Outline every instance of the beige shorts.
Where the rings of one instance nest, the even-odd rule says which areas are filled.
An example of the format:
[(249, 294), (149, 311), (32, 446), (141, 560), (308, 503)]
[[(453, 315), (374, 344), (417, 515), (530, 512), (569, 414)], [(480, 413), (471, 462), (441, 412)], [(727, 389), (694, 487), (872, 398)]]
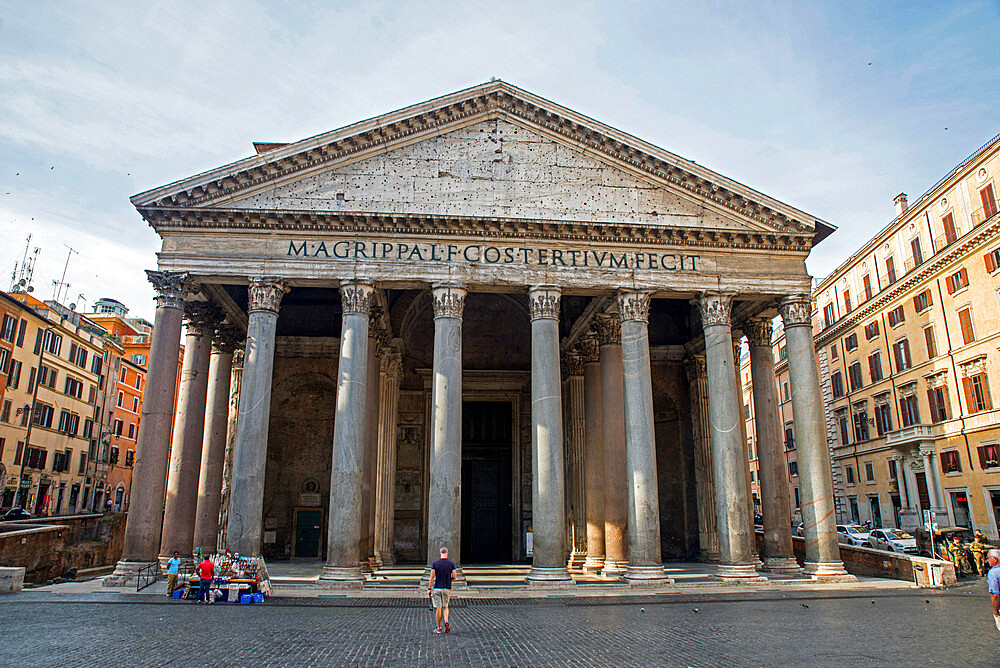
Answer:
[(449, 605), (451, 589), (433, 588), (431, 595), (432, 603), (435, 608), (448, 607)]

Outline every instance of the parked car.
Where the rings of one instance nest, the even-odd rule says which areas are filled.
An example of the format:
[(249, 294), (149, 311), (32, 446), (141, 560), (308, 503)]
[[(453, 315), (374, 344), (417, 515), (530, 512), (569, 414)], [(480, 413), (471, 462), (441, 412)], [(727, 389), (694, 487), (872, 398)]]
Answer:
[(916, 539), (909, 533), (896, 529), (876, 529), (870, 532), (868, 542), (870, 546), (874, 548), (893, 552), (914, 554), (917, 552)]
[(21, 507), (17, 507), (9, 510), (3, 515), (2, 520), (7, 521), (29, 519), (33, 516)]
[(837, 525), (836, 528), (838, 535), (838, 540), (840, 543), (854, 546), (868, 546), (869, 533), (863, 529), (860, 525), (852, 524), (848, 525)]
[[(974, 531), (965, 527), (950, 526), (938, 528), (934, 533), (934, 541), (937, 557), (946, 560), (950, 560), (946, 544), (951, 542), (953, 537), (957, 535), (964, 548), (968, 551), (968, 546), (974, 539)], [(922, 527), (914, 530), (918, 553), (922, 556), (931, 556), (931, 550), (930, 535), (927, 530)]]

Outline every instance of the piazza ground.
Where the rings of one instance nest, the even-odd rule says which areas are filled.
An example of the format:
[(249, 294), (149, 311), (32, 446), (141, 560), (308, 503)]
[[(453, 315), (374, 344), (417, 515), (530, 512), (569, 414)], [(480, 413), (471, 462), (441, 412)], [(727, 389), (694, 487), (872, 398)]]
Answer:
[[(976, 580), (944, 591), (844, 592), (750, 592), (664, 599), (635, 596), (589, 600), (561, 596), (531, 601), (456, 599), (453, 610), (454, 631), (446, 636), (433, 636), (430, 614), (422, 600), (269, 600), (260, 606), (201, 606), (134, 594), (105, 595), (100, 604), (46, 592), (25, 592), (0, 599), (0, 616), (4, 621), (4, 641), (0, 646), (0, 664), (90, 665), (99, 657), (102, 665), (240, 665), (581, 666), (585, 665), (704, 666), (732, 665), (809, 666), (979, 666), (996, 665), (996, 642), (1000, 635), (993, 624), (983, 581)], [(61, 621), (58, 625), (47, 624), (55, 612)]]

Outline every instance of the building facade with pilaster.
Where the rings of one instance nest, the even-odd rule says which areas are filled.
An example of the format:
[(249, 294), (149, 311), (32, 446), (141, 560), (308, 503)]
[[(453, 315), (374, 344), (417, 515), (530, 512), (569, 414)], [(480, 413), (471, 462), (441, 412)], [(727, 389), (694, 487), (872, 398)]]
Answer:
[[(807, 541), (805, 571), (820, 578), (845, 576), (833, 528), (833, 499), (804, 258), (833, 228), (818, 219), (683, 158), (501, 81), (492, 81), (292, 144), (256, 143), (253, 157), (134, 196), (131, 202), (164, 241), (156, 268), (147, 272), (158, 293), (123, 560), (107, 584), (128, 582), (140, 567), (172, 552), (217, 545), (246, 555), (323, 559), (322, 582), (350, 586), (363, 583), (364, 571), (392, 562), (428, 563), (446, 546), (457, 563), (530, 561), (529, 584), (569, 584), (574, 569), (637, 582), (664, 582), (664, 559), (714, 560), (719, 578), (755, 580), (759, 566), (781, 572), (800, 568), (793, 557), (770, 325), (777, 315), (784, 322)], [(748, 337), (757, 433), (764, 443), (763, 498), (785, 499), (765, 513), (764, 554), (756, 554), (738, 361), (742, 337)], [(174, 363), (185, 322), (185, 359), (173, 423)]]
[(958, 525), (979, 529), (994, 540), (1000, 539), (1000, 406), (996, 406), (1000, 368), (1000, 225), (997, 202), (1000, 168), (1000, 135), (960, 163), (912, 205), (902, 193), (896, 199), (897, 217), (816, 287), (814, 327), (816, 348), (823, 378), (827, 438), (832, 452), (839, 522), (871, 521), (874, 525), (912, 529), (920, 524), (923, 510), (934, 510), (938, 525)]

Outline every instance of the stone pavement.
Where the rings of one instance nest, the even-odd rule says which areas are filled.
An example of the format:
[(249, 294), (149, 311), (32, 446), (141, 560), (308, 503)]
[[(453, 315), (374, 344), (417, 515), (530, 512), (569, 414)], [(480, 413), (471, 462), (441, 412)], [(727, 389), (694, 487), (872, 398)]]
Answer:
[(566, 596), (537, 599), (456, 599), (453, 609), (454, 632), (443, 637), (431, 634), (432, 616), (420, 600), (311, 598), (304, 600), (273, 598), (258, 606), (221, 605), (207, 606), (171, 601), (167, 597), (117, 594), (139, 603), (82, 603), (78, 596), (64, 595), (59, 602), (34, 602), (46, 592), (27, 592), (0, 598), (3, 638), (0, 644), (0, 665), (135, 665), (234, 665), (593, 666), (712, 666), (725, 665), (814, 666), (978, 666), (997, 665), (997, 639), (982, 580), (941, 591), (918, 590), (832, 591), (764, 590), (733, 595), (591, 598)]

